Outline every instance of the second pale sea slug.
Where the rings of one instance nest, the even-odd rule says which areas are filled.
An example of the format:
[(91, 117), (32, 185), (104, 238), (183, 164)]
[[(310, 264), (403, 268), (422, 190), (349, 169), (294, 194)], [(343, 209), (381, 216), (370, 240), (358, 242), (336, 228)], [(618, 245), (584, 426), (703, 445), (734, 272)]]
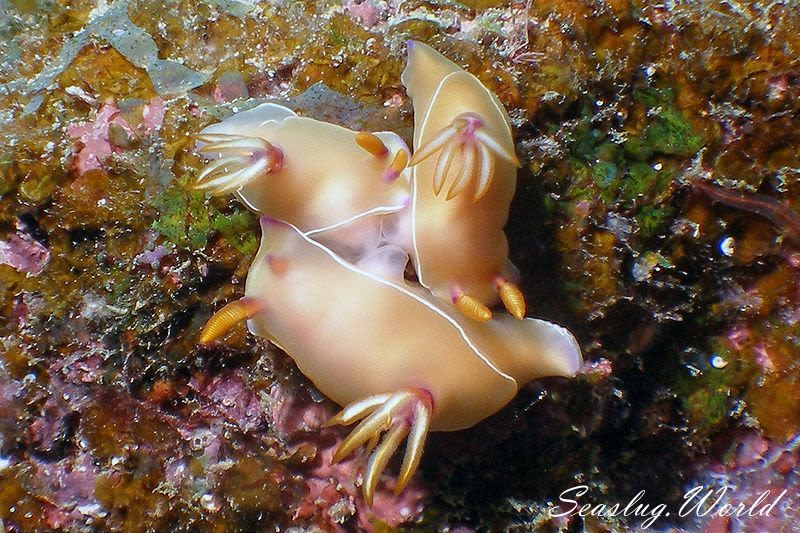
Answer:
[(200, 339), (204, 344), (222, 335), (234, 322), (247, 318), (250, 331), (269, 339), (286, 351), (318, 389), (344, 408), (329, 423), (347, 425), (359, 422), (334, 455), (337, 461), (365, 444), (371, 452), (364, 473), (363, 492), (369, 503), (381, 473), (401, 443), (407, 440), (406, 451), (395, 491), (401, 492), (416, 470), (428, 431), (453, 431), (471, 426), (505, 406), (525, 383), (542, 376), (574, 376), (581, 363), (581, 352), (573, 336), (563, 327), (532, 317), (521, 321), (499, 312), (490, 322), (479, 323), (465, 317), (449, 304), (431, 296), (422, 286), (402, 280), (406, 254), (377, 251), (370, 261), (386, 263), (379, 269), (373, 264), (369, 271), (348, 262), (288, 224), (262, 218), (262, 245), (248, 272), (245, 297), (222, 308), (209, 321)]
[(410, 152), (401, 137), (391, 132), (364, 133), (352, 131), (340, 126), (297, 115), (286, 107), (268, 103), (234, 115), (219, 123), (207, 127), (195, 137), (204, 144), (200, 147), (212, 160), (200, 175), (195, 187), (216, 194), (235, 192), (246, 205), (260, 214), (286, 221), (308, 232), (324, 235), (326, 242), (357, 249), (373, 249), (380, 238), (382, 217), (376, 215), (395, 213), (409, 204), (410, 187), (404, 170)]
[(408, 48), (408, 62), (401, 79), (413, 101), (414, 113), (414, 152), (410, 165), (412, 173), (411, 256), (420, 282), (438, 296), (452, 301), (466, 314), (477, 320), (487, 320), (492, 316), (488, 308), (500, 299), (514, 316), (521, 319), (526, 312), (522, 294), (513, 282), (515, 268), (508, 262), (508, 243), (503, 230), (516, 186), (517, 161), (508, 117), (501, 103), (478, 79), (425, 44), (410, 41)]

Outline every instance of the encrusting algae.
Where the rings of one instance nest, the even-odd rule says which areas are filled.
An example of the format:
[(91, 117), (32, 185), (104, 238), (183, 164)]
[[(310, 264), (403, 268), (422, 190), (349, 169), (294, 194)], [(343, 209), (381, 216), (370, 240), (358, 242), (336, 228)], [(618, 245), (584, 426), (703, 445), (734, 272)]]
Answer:
[[(293, 526), (334, 530), (636, 528), (637, 517), (551, 517), (547, 510), (564, 488), (585, 483), (587, 503), (625, 502), (646, 487), (649, 503), (679, 507), (688, 486), (731, 486), (730, 503), (751, 503), (763, 490), (788, 491), (782, 507), (758, 523), (745, 516), (741, 527), (762, 530), (797, 529), (798, 417), (798, 254), (786, 223), (797, 210), (800, 147), (798, 71), (800, 16), (791, 4), (594, 2), (305, 2), (286, 5), (252, 2), (6, 2), (0, 6), (0, 333), (0, 522), (6, 530), (143, 529), (260, 530)], [(519, 169), (505, 227), (509, 257), (520, 273), (504, 275), (524, 295), (526, 313), (567, 325), (581, 341), (587, 363), (575, 379), (543, 378), (521, 388), (505, 408), (468, 430), (430, 433), (416, 474), (399, 497), (393, 495), (403, 452), (387, 466), (367, 507), (359, 484), (367, 454), (336, 455), (349, 431), (324, 425), (337, 411), (281, 352), (237, 326), (211, 346), (197, 347), (200, 332), (213, 311), (244, 296), (246, 272), (259, 246), (259, 218), (233, 199), (191, 189), (207, 163), (193, 136), (212, 124), (267, 102), (357, 132), (392, 131), (414, 148), (413, 103), (401, 81), (408, 39), (427, 44), (480, 81), (506, 109)], [(483, 173), (476, 157), (461, 181), (454, 157), (436, 198), (473, 200)], [(702, 531), (734, 525), (729, 517), (688, 517), (681, 522), (672, 514), (655, 525)], [(722, 196), (748, 191), (737, 207), (716, 200), (690, 184), (698, 176)], [(385, 277), (383, 254), (358, 267)], [(380, 159), (374, 140), (362, 136), (355, 148)], [(380, 163), (396, 172), (411, 163), (386, 156)], [(418, 164), (444, 165), (440, 150)], [(746, 210), (756, 197), (766, 209)]]

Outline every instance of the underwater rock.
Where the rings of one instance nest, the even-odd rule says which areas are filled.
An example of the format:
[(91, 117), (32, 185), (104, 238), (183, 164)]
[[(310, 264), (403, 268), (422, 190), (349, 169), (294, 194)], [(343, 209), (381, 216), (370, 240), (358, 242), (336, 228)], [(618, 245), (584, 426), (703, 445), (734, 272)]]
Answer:
[[(792, 3), (671, 2), (366, 2), (326, 3), (96, 1), (79, 2), (0, 2), (0, 249), (0, 522), (9, 531), (187, 529), (243, 530), (384, 527), (440, 530), (631, 529), (636, 521), (578, 517), (547, 521), (548, 503), (569, 486), (586, 483), (592, 504), (629, 498), (646, 486), (653, 501), (680, 507), (685, 490), (697, 484), (733, 483), (732, 501), (749, 501), (763, 489), (796, 491), (795, 437), (800, 430), (798, 254), (787, 234), (759, 214), (716, 202), (688, 183), (699, 174), (716, 186), (764, 195), (796, 213), (800, 194), (800, 87), (797, 83), (800, 15)], [(185, 190), (202, 166), (189, 135), (240, 110), (272, 101), (351, 129), (392, 130), (412, 142), (411, 104), (399, 81), (407, 39), (428, 43), (479, 78), (508, 109), (521, 169), (505, 232), (531, 312), (568, 325), (586, 346), (586, 372), (568, 384), (545, 382), (526, 388), (504, 411), (469, 431), (430, 439), (412, 502), (391, 501), (384, 523), (362, 505), (351, 478), (354, 462), (338, 473), (324, 459), (345, 434), (315, 428), (335, 407), (323, 401), (281, 356), (236, 328), (219, 347), (197, 348), (197, 334), (214, 309), (243, 295), (243, 278), (257, 246), (257, 219), (234, 203)], [(768, 520), (746, 522), (753, 529), (797, 530), (796, 512), (779, 506)], [(736, 527), (732, 519), (680, 522), (673, 514), (661, 527), (691, 529)], [(214, 96), (224, 72), (239, 73)], [(379, 483), (375, 504), (391, 490)]]
[(0, 264), (7, 265), (18, 271), (35, 276), (40, 274), (45, 268), (50, 258), (50, 253), (49, 249), (24, 232), (18, 232), (11, 235), (5, 240), (0, 241)]

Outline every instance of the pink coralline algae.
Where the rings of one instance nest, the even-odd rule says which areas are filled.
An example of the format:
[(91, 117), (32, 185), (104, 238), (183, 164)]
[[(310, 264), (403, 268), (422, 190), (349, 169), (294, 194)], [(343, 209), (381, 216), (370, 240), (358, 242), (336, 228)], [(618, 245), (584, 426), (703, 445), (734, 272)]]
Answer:
[(144, 133), (149, 134), (161, 128), (165, 114), (165, 106), (164, 101), (160, 98), (152, 98), (144, 107), (142, 111), (142, 122), (141, 126)]
[(601, 358), (595, 361), (589, 361), (585, 362), (579, 371), (579, 373), (594, 377), (598, 379), (604, 379), (613, 373), (613, 365), (607, 358)]
[[(293, 520), (307, 522), (331, 531), (349, 531), (357, 522), (359, 531), (374, 531), (373, 520), (393, 526), (416, 519), (421, 513), (426, 492), (418, 479), (398, 497), (393, 494), (393, 481), (387, 478), (377, 489), (372, 507), (366, 506), (357, 484), (363, 460), (354, 456), (333, 465), (331, 456), (344, 438), (340, 430), (321, 427), (334, 413), (330, 402), (312, 399), (308, 391), (298, 385), (290, 386), (279, 383), (272, 385), (267, 395), (260, 395), (241, 372), (234, 371), (212, 376), (198, 373), (187, 383), (201, 405), (193, 415), (194, 422), (213, 421), (222, 417), (248, 434), (259, 434), (266, 429), (274, 432), (286, 448), (280, 454), (287, 456), (302, 455), (306, 457), (297, 468), (300, 492), (290, 510)], [(178, 431), (190, 442), (202, 443), (204, 461), (210, 464), (220, 460), (224, 443), (215, 426), (207, 427), (202, 424), (183, 427)]]
[(375, 26), (380, 22), (382, 14), (380, 8), (376, 3), (371, 0), (351, 0), (347, 5), (347, 11), (352, 17), (368, 28)]
[(102, 168), (102, 163), (112, 154), (115, 149), (112, 145), (109, 136), (110, 129), (112, 124), (117, 125), (130, 134), (134, 132), (126, 120), (119, 116), (119, 110), (113, 102), (103, 105), (93, 123), (83, 123), (70, 125), (67, 130), (70, 137), (79, 140), (81, 146), (76, 153), (76, 167), (79, 174), (83, 174), (90, 170)]
[(141, 265), (148, 265), (153, 268), (157, 268), (159, 265), (161, 260), (170, 253), (170, 249), (163, 245), (157, 245), (151, 250), (146, 250), (135, 257), (135, 263)]
[(237, 373), (227, 373), (210, 377), (199, 374), (195, 375), (189, 383), (190, 388), (196, 391), (200, 397), (204, 399), (204, 405), (201, 409), (201, 414), (210, 418), (223, 417), (234, 423), (246, 432), (256, 429), (262, 424), (264, 413), (263, 408), (256, 394), (247, 384), (243, 376)]
[(18, 271), (27, 273), (35, 276), (41, 273), (46, 266), (50, 258), (50, 250), (26, 233), (18, 232), (5, 240), (0, 240), (0, 264), (7, 265)]
[(47, 497), (48, 505), (45, 510), (45, 517), (47, 525), (54, 529), (68, 528), (72, 524), (81, 522), (86, 517), (101, 515), (103, 512), (94, 495), (94, 487), (99, 471), (90, 454), (82, 453), (76, 458), (65, 459), (52, 463), (41, 462), (37, 460), (32, 461), (32, 469), (30, 473), (30, 483), (41, 490)]
[(163, 100), (159, 98), (153, 98), (143, 107), (141, 119), (139, 124), (132, 124), (120, 114), (120, 110), (114, 101), (108, 101), (100, 109), (93, 122), (84, 122), (68, 126), (67, 131), (69, 137), (78, 140), (80, 147), (76, 150), (75, 167), (80, 176), (90, 170), (101, 169), (104, 162), (113, 153), (123, 151), (120, 147), (114, 145), (110, 136), (112, 126), (118, 127), (129, 136), (134, 136), (138, 133), (147, 135), (159, 129), (162, 125), (165, 113), (165, 108)]
[(761, 368), (764, 373), (773, 373), (776, 369), (775, 365), (770, 357), (767, 347), (760, 343), (754, 347), (755, 353), (755, 361)]
[(301, 397), (305, 395), (294, 393), (286, 387), (280, 384), (275, 384), (271, 389), (269, 395), (271, 410), (272, 425), (279, 437), (286, 440), (293, 440), (303, 434), (316, 432), (333, 414), (332, 409), (324, 402), (317, 402)]
[(58, 446), (64, 439), (68, 432), (69, 416), (68, 406), (54, 397), (50, 397), (45, 402), (38, 414), (28, 426), (28, 443), (31, 448), (41, 453), (50, 453), (56, 450)]
[(750, 337), (750, 332), (744, 324), (737, 324), (727, 333), (727, 339), (733, 349), (738, 351), (744, 349), (746, 342)]
[(241, 74), (237, 72), (229, 72), (220, 76), (214, 89), (213, 96), (215, 101), (221, 103), (230, 102), (239, 99), (248, 97), (249, 95), (247, 87)]
[(360, 476), (358, 471), (363, 462), (357, 457), (350, 457), (335, 464), (331, 461), (334, 452), (344, 438), (340, 430), (323, 429), (322, 425), (333, 413), (331, 406), (326, 402), (316, 402), (302, 394), (294, 394), (281, 384), (275, 384), (270, 392), (273, 424), (278, 435), (287, 442), (288, 450), (315, 449), (317, 454), (304, 466), (303, 478), (305, 489), (297, 504), (292, 506), (293, 519), (313, 521), (325, 529), (335, 531), (349, 531), (353, 519), (357, 520), (359, 531), (374, 531), (373, 521), (378, 520), (393, 527), (415, 519), (421, 514), (427, 492), (417, 478), (399, 497), (393, 494), (393, 481), (386, 478), (384, 483), (379, 484), (371, 507), (366, 504), (356, 483)]
[(422, 511), (422, 503), (426, 493), (418, 484), (414, 484), (397, 496), (393, 495), (394, 481), (389, 480), (377, 489), (371, 507), (366, 505), (355, 482), (361, 462), (356, 458), (349, 458), (336, 464), (332, 464), (332, 457), (341, 440), (340, 437), (323, 449), (318, 449), (317, 456), (306, 480), (307, 490), (300, 503), (295, 509), (294, 517), (299, 518), (320, 515), (327, 520), (327, 526), (339, 531), (348, 531), (342, 526), (352, 515), (356, 514), (360, 531), (374, 531), (372, 520), (377, 519), (393, 527), (418, 517)]
[[(690, 514), (702, 523), (702, 530), (708, 533), (720, 531), (767, 531), (775, 533), (797, 531), (800, 526), (800, 509), (798, 499), (800, 492), (800, 434), (783, 444), (771, 442), (753, 431), (740, 436), (733, 451), (725, 461), (709, 465), (703, 489), (691, 503), (685, 504), (687, 509), (694, 503), (698, 502), (707, 494), (711, 494), (704, 503)], [(726, 512), (726, 504), (730, 506), (731, 512)]]

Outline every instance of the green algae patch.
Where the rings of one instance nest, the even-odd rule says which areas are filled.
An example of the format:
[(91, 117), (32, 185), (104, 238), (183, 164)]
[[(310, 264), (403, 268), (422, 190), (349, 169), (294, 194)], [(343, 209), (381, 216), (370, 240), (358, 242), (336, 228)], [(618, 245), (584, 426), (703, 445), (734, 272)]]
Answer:
[(726, 348), (720, 339), (712, 356), (725, 362), (724, 366), (706, 368), (698, 375), (685, 375), (676, 382), (675, 389), (680, 398), (685, 415), (696, 434), (701, 439), (709, 437), (729, 423), (731, 419), (731, 411), (743, 395), (748, 384), (757, 373), (757, 368), (752, 361)]
[(254, 254), (258, 247), (259, 242), (257, 236), (258, 226), (256, 218), (251, 212), (235, 209), (232, 213), (228, 215), (218, 212), (214, 216), (211, 226), (214, 230), (219, 232), (228, 242), (241, 253), (246, 256)]
[(643, 206), (636, 215), (636, 220), (639, 226), (641, 235), (647, 237), (653, 235), (665, 225), (673, 217), (674, 211), (670, 206), (657, 207), (653, 206)]
[(211, 238), (218, 234), (245, 257), (255, 252), (258, 246), (256, 217), (249, 212), (237, 208), (220, 210), (207, 199), (204, 193), (184, 190), (179, 188), (171, 188), (163, 191), (152, 199), (151, 204), (157, 214), (152, 223), (151, 227), (168, 241), (180, 248), (196, 250), (205, 248)]
[(572, 133), (572, 141), (569, 148), (572, 171), (568, 202), (582, 199), (592, 201), (598, 195), (605, 205), (604, 210), (621, 209), (631, 214), (637, 223), (640, 237), (647, 238), (661, 229), (674, 213), (668, 202), (670, 186), (681, 169), (703, 144), (703, 139), (694, 129), (683, 113), (676, 108), (673, 91), (668, 88), (659, 89), (633, 90), (630, 125), (625, 125), (623, 131), (612, 135), (595, 124), (596, 110), (588, 104), (583, 107), (581, 121)]
[(646, 158), (654, 154), (662, 154), (688, 157), (694, 154), (704, 144), (701, 136), (695, 132), (685, 115), (675, 107), (674, 91), (669, 88), (652, 88), (643, 90), (635, 90), (633, 94), (634, 100), (645, 106), (647, 110), (648, 123), (641, 133), (625, 143), (625, 149), (638, 159)]
[(158, 214), (152, 224), (152, 229), (177, 246), (184, 248), (201, 249), (206, 246), (212, 225), (204, 193), (196, 192), (187, 192), (181, 189), (174, 188), (163, 191), (152, 200), (151, 204), (156, 210)]

